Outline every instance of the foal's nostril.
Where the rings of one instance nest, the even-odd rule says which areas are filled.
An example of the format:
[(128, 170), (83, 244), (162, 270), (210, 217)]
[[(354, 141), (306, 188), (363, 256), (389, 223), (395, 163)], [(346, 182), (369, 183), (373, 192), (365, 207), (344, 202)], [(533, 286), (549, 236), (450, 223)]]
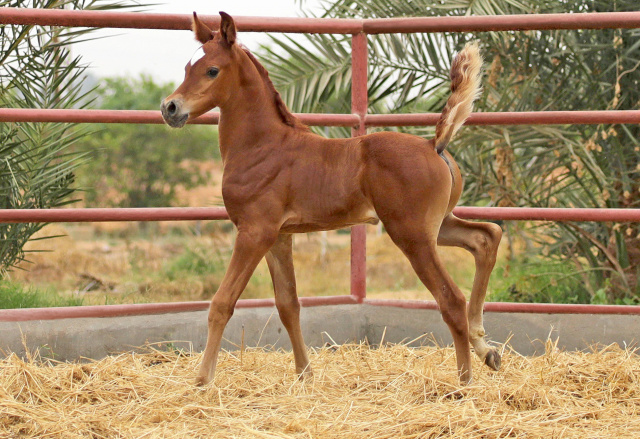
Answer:
[(167, 110), (168, 114), (172, 116), (176, 114), (177, 110), (177, 107), (173, 101), (171, 101), (166, 108), (167, 108)]

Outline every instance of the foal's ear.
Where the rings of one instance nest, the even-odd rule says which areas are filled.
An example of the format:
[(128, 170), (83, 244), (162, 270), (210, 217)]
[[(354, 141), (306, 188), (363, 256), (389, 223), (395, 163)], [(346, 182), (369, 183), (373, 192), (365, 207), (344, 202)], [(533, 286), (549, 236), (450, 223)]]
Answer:
[(224, 41), (230, 46), (234, 44), (236, 40), (236, 27), (234, 21), (232, 17), (223, 11), (219, 12), (221, 17), (220, 32), (222, 36)]
[(214, 35), (211, 29), (210, 29), (203, 23), (199, 19), (195, 11), (193, 13), (192, 29), (195, 35), (196, 40), (203, 44), (204, 44), (212, 39)]

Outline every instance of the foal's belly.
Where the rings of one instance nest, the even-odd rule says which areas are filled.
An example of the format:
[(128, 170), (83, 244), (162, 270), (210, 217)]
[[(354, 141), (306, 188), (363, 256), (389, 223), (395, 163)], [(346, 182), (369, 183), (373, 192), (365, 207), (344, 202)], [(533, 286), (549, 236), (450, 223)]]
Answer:
[(280, 229), (281, 232), (290, 233), (304, 233), (329, 230), (333, 230), (345, 228), (360, 224), (378, 224), (379, 218), (373, 209), (367, 209), (360, 212), (353, 212), (343, 215), (335, 215), (327, 214), (326, 216), (318, 215), (312, 217), (292, 212), (287, 215)]

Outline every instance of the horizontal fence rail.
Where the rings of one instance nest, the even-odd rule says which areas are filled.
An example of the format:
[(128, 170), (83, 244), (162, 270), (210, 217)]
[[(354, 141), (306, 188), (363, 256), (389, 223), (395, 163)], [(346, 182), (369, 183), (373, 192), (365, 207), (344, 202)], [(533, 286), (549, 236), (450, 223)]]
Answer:
[[(474, 32), (497, 31), (583, 29), (640, 28), (640, 12), (607, 12), (602, 13), (552, 14), (532, 14), (489, 16), (453, 16), (376, 19), (344, 19), (261, 17), (233, 16), (239, 31), (250, 32), (313, 33), (356, 34), (454, 32)], [(191, 30), (191, 16), (183, 14), (155, 14), (131, 12), (52, 10), (22, 8), (0, 8), (0, 24), (16, 24), (79, 27), (100, 27), (177, 30)], [(220, 16), (202, 15), (199, 19), (212, 26), (219, 26)]]
[[(183, 312), (203, 311), (209, 309), (210, 301), (194, 301), (190, 302), (181, 302), (111, 305), (100, 305), (69, 307), (47, 308), (32, 308), (0, 310), (0, 322), (8, 322), (36, 320), (52, 320), (72, 318), (99, 318)], [(353, 304), (359, 303), (352, 295), (339, 295), (337, 296), (303, 297), (299, 298), (300, 304), (306, 307), (317, 306)], [(237, 302), (236, 308), (275, 307), (275, 299), (245, 299)]]
[[(640, 110), (605, 110), (603, 111), (551, 111), (529, 112), (498, 112), (472, 113), (465, 123), (467, 125), (553, 125), (576, 124), (640, 124)], [(32, 109), (0, 108), (0, 122), (56, 122), (79, 123), (116, 123), (139, 124), (164, 124), (160, 111), (146, 110)], [(365, 127), (406, 126), (435, 126), (440, 118), (440, 113), (414, 113), (412, 114), (368, 114), (364, 116)], [(303, 123), (314, 126), (337, 126), (352, 127), (360, 125), (360, 117), (354, 114), (295, 113)], [(189, 122), (191, 124), (217, 124), (219, 120), (219, 112), (210, 112)]]
[(0, 209), (0, 223), (57, 222), (113, 222), (136, 221), (187, 221), (210, 220), (229, 220), (225, 207), (177, 207), (175, 208), (65, 208), (43, 209)]
[[(165, 124), (160, 111), (146, 110), (111, 110), (69, 109), (34, 109), (0, 108), (0, 122), (46, 122), (79, 123), (114, 123), (137, 124)], [(316, 126), (355, 126), (359, 124), (359, 119), (358, 115), (344, 114), (299, 113), (295, 115), (305, 124)], [(209, 112), (188, 123), (193, 124), (219, 124), (219, 112)]]
[[(640, 124), (640, 110), (606, 110), (604, 111), (548, 111), (526, 112), (492, 112), (472, 113), (464, 124), (468, 125), (554, 125), (577, 124)], [(413, 114), (369, 114), (365, 116), (365, 125), (373, 127), (392, 126), (435, 126), (440, 117), (440, 113), (415, 113)]]
[(362, 31), (369, 34), (396, 33), (470, 32), (505, 31), (548, 30), (606, 29), (611, 28), (640, 28), (640, 12), (607, 12), (605, 13), (577, 13), (500, 15), (490, 16), (451, 16), (372, 19), (364, 20)]
[[(229, 217), (224, 207), (175, 207), (173, 208), (74, 208), (40, 209), (0, 209), (0, 223), (57, 222), (110, 222), (133, 221), (185, 221), (208, 220), (227, 220)], [(461, 219), (484, 219), (528, 221), (557, 221), (640, 222), (640, 209), (590, 208), (541, 208), (519, 207), (483, 207), (457, 206), (452, 212)]]
[[(76, 318), (100, 318), (185, 312), (203, 311), (209, 309), (210, 301), (112, 305), (102, 305), (50, 308), (36, 308), (0, 310), (0, 322), (15, 322), (39, 320), (54, 320)], [(624, 315), (640, 315), (640, 306), (624, 305), (586, 305), (564, 304), (523, 303), (489, 302), (485, 304), (484, 312), (503, 313), (573, 314)], [(364, 299), (364, 304), (376, 306), (386, 306), (409, 309), (423, 309), (438, 310), (436, 301), (422, 300)], [(359, 303), (352, 295), (342, 295), (338, 296), (308, 297), (299, 298), (300, 305), (304, 307), (357, 304)], [(238, 301), (236, 308), (242, 308), (275, 307), (275, 299), (245, 299)]]
[[(640, 315), (640, 306), (630, 305), (603, 305), (536, 303), (487, 302), (484, 307), (484, 312), (513, 313), (565, 314), (580, 314), (629, 315)], [(431, 300), (383, 299), (365, 299), (363, 303), (376, 306), (389, 306), (410, 309), (425, 309), (438, 310), (437, 302)]]

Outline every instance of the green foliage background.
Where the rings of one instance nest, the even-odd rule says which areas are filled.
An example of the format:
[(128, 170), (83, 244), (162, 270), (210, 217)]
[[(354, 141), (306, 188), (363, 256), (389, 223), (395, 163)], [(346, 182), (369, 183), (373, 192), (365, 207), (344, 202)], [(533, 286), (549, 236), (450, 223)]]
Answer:
[[(452, 56), (469, 40), (479, 40), (486, 62), (483, 94), (476, 111), (612, 110), (639, 109), (640, 29), (624, 30), (599, 30), (410, 34), (369, 35), (369, 86), (370, 112), (440, 112), (449, 94), (449, 72)], [(637, 208), (640, 204), (640, 158), (639, 127), (635, 125), (571, 125), (559, 126), (466, 127), (450, 147), (466, 177), (463, 205), (556, 207), (596, 207)], [(640, 292), (640, 237), (638, 224), (588, 223), (527, 224), (527, 228), (506, 223), (506, 239), (516, 248), (523, 245), (526, 249), (517, 260), (519, 279), (504, 289), (503, 299), (527, 297), (534, 301), (550, 285), (566, 292), (557, 300), (579, 302), (637, 303)], [(292, 111), (349, 112), (350, 76), (350, 37), (331, 35), (307, 35), (313, 50), (288, 37), (274, 37), (270, 46), (263, 48), (261, 58)], [(324, 18), (377, 18), (423, 16), (631, 11), (639, 8), (636, 0), (447, 0), (414, 0), (408, 3), (391, 0), (339, 0), (324, 3)], [(431, 137), (433, 128), (410, 128), (402, 130)], [(334, 129), (331, 135), (347, 134)]]
[[(81, 89), (81, 82), (84, 70), (79, 57), (72, 56), (68, 49), (69, 44), (84, 37), (90, 31), (44, 26), (16, 25), (1, 25), (0, 30), (0, 106), (18, 108), (61, 108), (82, 107), (87, 103), (86, 94)], [(71, 147), (87, 132), (85, 128), (59, 123), (2, 123), (0, 127), (0, 208), (22, 208), (20, 209), (57, 207), (73, 202), (69, 197), (73, 193), (74, 171), (85, 158)], [(22, 246), (45, 224), (0, 224), (0, 276), (26, 258)], [(11, 0), (0, 2), (0, 7), (26, 7), (46, 9), (55, 9), (65, 7), (73, 9), (112, 9), (122, 7), (121, 3), (87, 0)]]
[[(85, 200), (88, 206), (109, 207), (165, 207), (176, 204), (176, 189), (179, 184), (186, 189), (205, 183), (208, 177), (199, 170), (198, 161), (219, 158), (217, 143), (217, 129), (213, 127), (190, 125), (181, 130), (172, 129), (164, 125), (133, 124), (99, 124), (94, 127), (95, 131), (92, 135), (83, 137), (77, 146), (78, 150), (88, 153), (91, 159), (78, 170), (78, 179), (81, 186), (86, 188)], [(97, 91), (96, 107), (103, 109), (138, 110), (158, 110), (161, 101), (175, 89), (174, 84), (156, 84), (151, 77), (143, 75), (137, 78), (118, 77), (101, 79)]]

